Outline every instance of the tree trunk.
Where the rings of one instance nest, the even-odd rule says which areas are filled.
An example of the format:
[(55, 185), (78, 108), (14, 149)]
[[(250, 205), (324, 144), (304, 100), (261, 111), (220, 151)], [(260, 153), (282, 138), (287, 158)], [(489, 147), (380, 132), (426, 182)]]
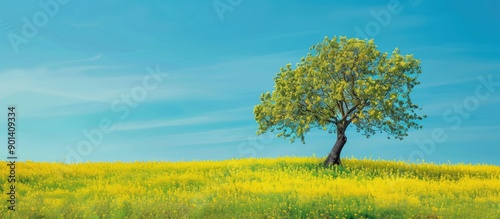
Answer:
[(347, 140), (346, 136), (345, 135), (345, 129), (343, 128), (338, 127), (337, 132), (337, 139), (333, 147), (324, 162), (324, 166), (326, 167), (330, 165), (342, 165), (340, 158), (340, 154)]

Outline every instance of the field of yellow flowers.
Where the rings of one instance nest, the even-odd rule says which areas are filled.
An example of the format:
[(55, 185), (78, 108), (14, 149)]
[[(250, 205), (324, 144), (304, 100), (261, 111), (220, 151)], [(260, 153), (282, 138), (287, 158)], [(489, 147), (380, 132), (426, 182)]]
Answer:
[[(500, 218), (500, 167), (485, 165), (455, 165), (409, 164), (402, 162), (347, 159), (343, 161), (344, 167), (322, 168), (322, 158), (306, 158), (243, 159), (237, 160), (186, 162), (131, 162), (66, 164), (56, 163), (24, 162), (17, 164), (18, 179), (16, 185), (17, 203), (15, 212), (8, 210), (6, 201), (0, 211), (1, 218), (276, 218)], [(1, 174), (3, 200), (7, 199), (8, 186), (7, 174)]]

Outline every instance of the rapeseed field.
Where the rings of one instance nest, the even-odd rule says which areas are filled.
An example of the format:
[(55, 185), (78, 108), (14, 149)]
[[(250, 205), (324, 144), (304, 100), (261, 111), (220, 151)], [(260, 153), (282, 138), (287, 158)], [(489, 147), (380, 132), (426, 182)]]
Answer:
[[(70, 164), (31, 162), (17, 163), (16, 195), (17, 199), (16, 211), (9, 210), (5, 207), (0, 208), (0, 218), (176, 218), (500, 218), (500, 166), (457, 164), (453, 165), (411, 164), (402, 162), (349, 159), (343, 159), (344, 167), (323, 168), (320, 158), (285, 157), (264, 159), (240, 159), (220, 161), (173, 162), (113, 162)], [(5, 173), (0, 175), (3, 185), (1, 189), (6, 201), (9, 184)]]

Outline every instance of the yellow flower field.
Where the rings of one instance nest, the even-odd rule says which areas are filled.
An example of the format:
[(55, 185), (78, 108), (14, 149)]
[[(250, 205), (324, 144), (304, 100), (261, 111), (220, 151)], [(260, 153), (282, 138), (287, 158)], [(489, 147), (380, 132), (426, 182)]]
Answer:
[[(0, 211), (1, 218), (500, 218), (500, 167), (485, 165), (455, 165), (409, 164), (401, 162), (343, 159), (344, 167), (322, 168), (320, 158), (290, 158), (229, 160), (223, 161), (173, 162), (89, 163), (75, 164), (28, 162), (18, 163), (16, 169), (19, 175), (16, 183), (17, 203), (15, 212), (8, 210), (6, 201)], [(3, 200), (7, 199), (7, 193), (10, 185), (7, 181), (8, 174), (1, 174)]]

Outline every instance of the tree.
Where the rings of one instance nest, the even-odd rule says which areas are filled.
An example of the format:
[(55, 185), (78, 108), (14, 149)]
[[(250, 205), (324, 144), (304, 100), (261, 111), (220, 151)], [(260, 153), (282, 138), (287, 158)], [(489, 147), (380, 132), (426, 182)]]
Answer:
[(260, 98), (261, 102), (254, 107), (254, 115), (259, 126), (257, 132), (258, 136), (268, 131), (278, 131), (277, 137), (289, 138), (292, 143), (297, 137), (305, 144), (304, 136), (313, 128), (321, 128), (331, 133), (336, 133), (336, 142), (324, 162), (324, 166), (335, 165), (341, 165), (340, 154), (347, 140), (346, 130), (352, 123), (358, 131), (368, 138), (378, 132), (385, 132), (390, 136), (402, 140), (410, 128), (422, 128), (416, 121), (421, 120), (426, 116), (417, 115), (416, 111), (421, 109), (411, 101), (410, 94), (414, 87), (419, 84), (417, 77), (421, 72), (420, 62), (411, 55), (401, 55), (398, 47), (393, 51), (391, 56), (378, 50), (373, 40), (363, 40), (355, 38), (337, 37), (330, 39), (326, 36), (324, 41), (311, 47), (309, 53), (292, 69), (291, 63), (281, 68), (274, 79), (275, 83), (275, 91), (263, 93)]

